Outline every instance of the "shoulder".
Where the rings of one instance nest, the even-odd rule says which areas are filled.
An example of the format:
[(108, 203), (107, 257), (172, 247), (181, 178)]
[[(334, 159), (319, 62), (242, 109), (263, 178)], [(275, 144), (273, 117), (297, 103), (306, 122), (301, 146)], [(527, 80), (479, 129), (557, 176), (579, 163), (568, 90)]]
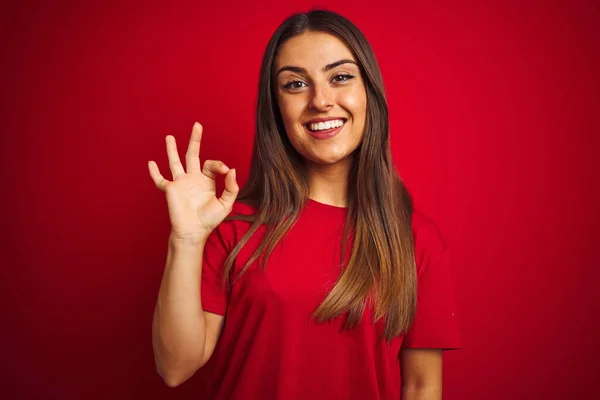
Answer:
[(419, 210), (415, 209), (412, 216), (412, 228), (415, 250), (415, 259), (419, 273), (428, 264), (437, 262), (443, 255), (446, 250), (447, 245), (444, 236), (436, 223), (428, 216)]
[(415, 208), (412, 215), (412, 229), (415, 242), (419, 241), (427, 244), (445, 247), (445, 241), (444, 236), (436, 223), (428, 216), (419, 210)]

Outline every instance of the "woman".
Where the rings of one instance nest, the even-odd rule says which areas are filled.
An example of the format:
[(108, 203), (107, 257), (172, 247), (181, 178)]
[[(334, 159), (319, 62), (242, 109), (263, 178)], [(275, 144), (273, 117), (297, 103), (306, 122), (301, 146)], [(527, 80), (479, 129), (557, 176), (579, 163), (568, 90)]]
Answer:
[[(202, 127), (195, 123), (186, 155), (187, 173), (180, 163), (173, 136), (165, 138), (173, 182), (163, 179), (154, 161), (149, 163), (150, 174), (158, 188), (166, 192), (172, 227), (165, 271), (160, 288), (153, 323), (153, 344), (157, 370), (169, 386), (178, 386), (197, 372), (208, 399), (397, 399), (441, 399), (442, 349), (459, 348), (452, 288), (445, 245), (435, 225), (412, 207), (411, 199), (392, 162), (389, 141), (388, 113), (380, 71), (374, 53), (363, 35), (350, 21), (335, 13), (317, 10), (290, 17), (278, 28), (268, 44), (261, 67), (255, 141), (249, 179), (239, 194), (234, 171), (219, 161), (205, 161), (201, 171), (199, 156)], [(225, 190), (219, 199), (215, 192), (215, 178), (225, 174)]]

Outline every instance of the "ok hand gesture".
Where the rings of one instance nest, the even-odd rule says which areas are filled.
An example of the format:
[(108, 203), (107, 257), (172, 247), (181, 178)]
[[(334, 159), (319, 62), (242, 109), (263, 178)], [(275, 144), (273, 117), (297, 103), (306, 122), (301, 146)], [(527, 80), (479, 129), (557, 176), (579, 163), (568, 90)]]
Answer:
[[(172, 229), (171, 234), (172, 239), (193, 243), (205, 241), (208, 236), (230, 213), (239, 191), (239, 187), (236, 182), (235, 169), (229, 169), (222, 161), (206, 160), (201, 171), (199, 154), (203, 128), (199, 123), (195, 123), (192, 131), (186, 156), (187, 173), (184, 169), (180, 161), (174, 136), (169, 135), (165, 138), (170, 169), (173, 177), (173, 181), (169, 181), (162, 176), (155, 161), (149, 161), (148, 166), (150, 175), (156, 186), (167, 195), (168, 210)], [(217, 199), (215, 181), (217, 174), (225, 174), (225, 188), (221, 196)]]

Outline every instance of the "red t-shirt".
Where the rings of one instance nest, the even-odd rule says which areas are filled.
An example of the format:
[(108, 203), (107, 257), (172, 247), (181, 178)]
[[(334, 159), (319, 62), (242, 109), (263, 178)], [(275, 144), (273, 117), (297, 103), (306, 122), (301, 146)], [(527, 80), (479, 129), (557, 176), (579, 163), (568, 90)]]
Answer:
[[(204, 399), (280, 399), (285, 400), (304, 399), (399, 399), (401, 393), (399, 355), (401, 347), (452, 349), (460, 348), (453, 287), (450, 280), (448, 257), (444, 240), (434, 223), (416, 210), (413, 216), (413, 230), (418, 278), (417, 316), (407, 336), (397, 336), (389, 343), (379, 340), (383, 327), (382, 320), (374, 324), (372, 310), (367, 309), (359, 326), (351, 330), (342, 330), (345, 316), (323, 323), (311, 320), (310, 316), (334, 285), (339, 274), (341, 240), (347, 209), (328, 205), (309, 200), (298, 221), (272, 252), (264, 272), (256, 261), (228, 292), (222, 285), (222, 269), (226, 257), (250, 226), (247, 222), (229, 221), (220, 224), (205, 245), (201, 289), (201, 301), (204, 310), (225, 316), (225, 323), (214, 352), (209, 361), (197, 373)], [(233, 276), (237, 274), (258, 246), (265, 233), (264, 229), (256, 232), (238, 256), (234, 265)], [(248, 205), (236, 203), (232, 213), (251, 214), (254, 210)]]

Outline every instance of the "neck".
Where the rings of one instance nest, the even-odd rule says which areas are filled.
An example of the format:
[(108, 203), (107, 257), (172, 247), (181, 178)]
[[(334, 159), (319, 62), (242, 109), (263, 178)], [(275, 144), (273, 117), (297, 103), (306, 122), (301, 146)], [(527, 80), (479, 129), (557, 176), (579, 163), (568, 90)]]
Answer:
[(309, 198), (324, 204), (340, 207), (347, 207), (347, 196), (348, 178), (352, 159), (349, 157), (335, 164), (313, 164), (315, 163), (306, 164), (309, 189)]

